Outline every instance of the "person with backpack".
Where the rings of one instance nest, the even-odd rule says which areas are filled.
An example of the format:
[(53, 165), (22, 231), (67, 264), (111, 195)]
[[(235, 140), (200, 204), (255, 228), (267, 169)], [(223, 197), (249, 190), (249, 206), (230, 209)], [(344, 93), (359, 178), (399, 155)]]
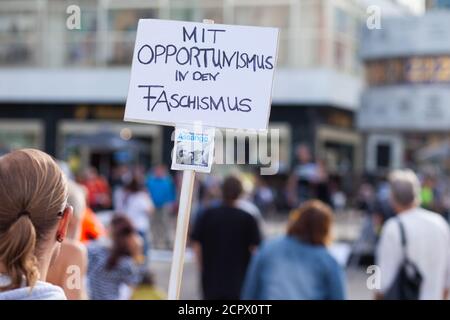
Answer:
[(450, 232), (448, 224), (439, 214), (420, 208), (420, 183), (415, 173), (410, 170), (398, 170), (391, 173), (389, 179), (391, 200), (396, 216), (388, 220), (383, 227), (377, 250), (376, 260), (379, 267), (380, 287), (376, 295), (376, 299), (411, 299), (432, 300), (447, 299), (450, 285)]

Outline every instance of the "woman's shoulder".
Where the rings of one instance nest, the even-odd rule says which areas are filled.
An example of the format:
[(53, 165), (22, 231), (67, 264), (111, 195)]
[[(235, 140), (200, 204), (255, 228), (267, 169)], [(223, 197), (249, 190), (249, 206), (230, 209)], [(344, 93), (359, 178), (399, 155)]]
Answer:
[(63, 243), (65, 249), (61, 251), (60, 256), (62, 256), (68, 265), (82, 265), (86, 264), (88, 255), (86, 246), (80, 242), (78, 241), (67, 241), (67, 243)]
[(66, 241), (62, 244), (64, 248), (68, 255), (73, 255), (77, 257), (84, 256), (86, 255), (87, 251), (87, 249), (85, 245), (79, 241), (72, 240), (70, 241)]
[(320, 246), (322, 247), (317, 250), (317, 253), (324, 266), (328, 267), (329, 271), (331, 269), (341, 269), (341, 265), (339, 263), (333, 255), (328, 247), (324, 246)]
[(275, 241), (273, 245), (275, 250), (278, 250), (284, 247), (292, 249), (298, 252), (302, 252), (302, 254), (307, 254), (311, 256), (315, 256), (319, 257), (328, 263), (337, 263), (327, 247), (324, 245), (315, 245), (307, 243), (296, 238), (291, 236), (286, 235), (282, 237)]
[(32, 295), (37, 299), (42, 300), (66, 300), (66, 297), (64, 292), (62, 288), (58, 286), (48, 283), (49, 282), (38, 281), (32, 291)]
[(3, 292), (0, 292), (0, 300), (67, 300), (63, 290), (59, 287), (46, 282), (41, 281), (37, 281), (33, 288), (28, 287), (24, 287), (11, 290)]
[(265, 254), (274, 254), (280, 252), (281, 249), (290, 246), (289, 242), (290, 242), (289, 238), (286, 236), (278, 236), (273, 238), (264, 240), (260, 248), (260, 252), (262, 252)]

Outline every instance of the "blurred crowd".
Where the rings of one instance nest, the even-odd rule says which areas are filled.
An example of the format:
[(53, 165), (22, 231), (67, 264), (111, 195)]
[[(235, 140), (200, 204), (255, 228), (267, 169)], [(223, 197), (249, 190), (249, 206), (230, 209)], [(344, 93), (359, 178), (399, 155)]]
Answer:
[[(327, 248), (332, 241), (331, 233), (336, 214), (354, 204), (364, 215), (365, 219), (360, 238), (356, 240), (353, 255), (358, 256), (358, 244), (371, 243), (371, 253), (383, 273), (375, 297), (398, 299), (411, 297), (392, 292), (406, 260), (417, 269), (415, 283), (419, 283), (420, 290), (409, 291), (413, 298), (436, 299), (447, 298), (450, 281), (450, 231), (446, 221), (449, 212), (450, 194), (444, 180), (430, 173), (417, 176), (412, 171), (402, 170), (376, 180), (368, 178), (361, 183), (353, 200), (337, 179), (330, 174), (322, 161), (313, 161), (308, 148), (300, 145), (297, 151), (298, 164), (286, 178), (284, 185), (276, 186), (262, 176), (242, 172), (223, 175), (199, 175), (195, 185), (188, 245), (193, 249), (199, 268), (203, 299), (347, 299), (345, 265), (339, 264)], [(11, 152), (0, 159), (0, 277), (0, 299), (165, 299), (165, 292), (156, 286), (152, 266), (152, 251), (157, 250), (172, 250), (181, 180), (179, 174), (171, 174), (166, 166), (161, 164), (149, 169), (139, 166), (118, 165), (110, 177), (104, 177), (93, 167), (73, 174), (64, 162), (56, 162), (44, 153), (30, 148)], [(265, 226), (268, 220), (280, 216), (280, 212), (288, 212), (285, 233), (274, 238), (267, 237)]]

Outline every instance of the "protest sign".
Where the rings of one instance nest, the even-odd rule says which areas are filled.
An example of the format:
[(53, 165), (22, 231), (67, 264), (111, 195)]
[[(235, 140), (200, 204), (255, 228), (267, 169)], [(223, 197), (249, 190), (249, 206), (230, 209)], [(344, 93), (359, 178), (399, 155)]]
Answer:
[(170, 125), (191, 125), (198, 124), (211, 127), (245, 129), (267, 129), (271, 102), (272, 85), (277, 53), (278, 29), (274, 28), (224, 25), (148, 19), (140, 19), (132, 62), (131, 75), (124, 119), (128, 121)]
[(213, 160), (215, 128), (249, 129), (266, 130), (270, 113), (273, 76), (276, 63), (278, 39), (278, 28), (220, 25), (206, 19), (201, 23), (146, 19), (139, 20), (124, 119), (126, 121), (175, 126), (175, 143), (172, 156), (172, 169), (183, 170), (183, 174), (168, 292), (168, 299), (179, 299), (184, 258), (195, 177), (195, 171), (210, 172)]

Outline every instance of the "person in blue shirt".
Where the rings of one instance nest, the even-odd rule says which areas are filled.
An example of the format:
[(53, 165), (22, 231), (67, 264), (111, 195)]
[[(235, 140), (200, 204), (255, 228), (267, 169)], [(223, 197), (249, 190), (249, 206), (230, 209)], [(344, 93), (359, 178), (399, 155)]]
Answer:
[(146, 180), (146, 185), (148, 190), (152, 197), (155, 207), (158, 209), (168, 205), (172, 205), (176, 199), (176, 192), (174, 183), (172, 178), (168, 172), (166, 166), (162, 165), (157, 165), (153, 170)]
[(155, 244), (155, 248), (170, 249), (172, 246), (173, 241), (171, 237), (172, 231), (172, 215), (174, 204), (176, 200), (176, 190), (174, 182), (165, 165), (157, 165), (147, 178), (145, 183), (153, 201), (156, 210), (151, 224), (153, 237)]
[(288, 226), (286, 235), (270, 240), (263, 244), (253, 257), (247, 272), (241, 295), (241, 299), (248, 300), (341, 300), (346, 298), (345, 290), (344, 273), (341, 267), (328, 251), (326, 246), (329, 241), (333, 215), (330, 207), (318, 200), (309, 200), (292, 213)]

